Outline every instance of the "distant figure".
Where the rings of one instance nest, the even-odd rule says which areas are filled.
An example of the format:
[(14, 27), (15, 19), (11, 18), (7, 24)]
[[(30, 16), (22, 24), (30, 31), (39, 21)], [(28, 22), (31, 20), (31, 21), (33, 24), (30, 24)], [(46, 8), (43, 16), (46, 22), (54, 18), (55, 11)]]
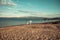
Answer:
[(32, 20), (30, 20), (26, 22), (28, 23), (26, 24), (32, 24)]
[(27, 23), (28, 24), (29, 24), (28, 20)]
[(31, 21), (30, 19), (29, 24), (32, 24), (32, 20)]

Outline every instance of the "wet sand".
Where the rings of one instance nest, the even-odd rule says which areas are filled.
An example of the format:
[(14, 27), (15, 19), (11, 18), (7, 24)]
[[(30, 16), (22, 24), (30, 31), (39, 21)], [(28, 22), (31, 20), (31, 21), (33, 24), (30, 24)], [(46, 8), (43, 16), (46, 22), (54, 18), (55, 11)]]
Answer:
[(18, 26), (14, 26), (2, 28), (0, 28), (0, 40), (60, 40), (60, 22), (55, 22), (53, 23), (48, 23), (36, 24), (31, 24)]

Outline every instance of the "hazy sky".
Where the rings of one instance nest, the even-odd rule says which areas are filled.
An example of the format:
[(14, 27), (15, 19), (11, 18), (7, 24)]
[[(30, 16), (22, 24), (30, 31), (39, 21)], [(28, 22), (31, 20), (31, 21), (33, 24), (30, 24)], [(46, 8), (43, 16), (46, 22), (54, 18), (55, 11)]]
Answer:
[(45, 17), (60, 17), (60, 0), (0, 0), (0, 17), (26, 17), (24, 16), (28, 17), (26, 16), (32, 16)]

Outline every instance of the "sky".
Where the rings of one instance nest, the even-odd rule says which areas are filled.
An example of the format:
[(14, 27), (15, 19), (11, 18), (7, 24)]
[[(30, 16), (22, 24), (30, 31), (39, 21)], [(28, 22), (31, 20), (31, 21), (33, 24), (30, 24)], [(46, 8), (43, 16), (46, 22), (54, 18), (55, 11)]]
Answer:
[(26, 17), (30, 16), (41, 17), (60, 17), (60, 0), (0, 0), (0, 17)]

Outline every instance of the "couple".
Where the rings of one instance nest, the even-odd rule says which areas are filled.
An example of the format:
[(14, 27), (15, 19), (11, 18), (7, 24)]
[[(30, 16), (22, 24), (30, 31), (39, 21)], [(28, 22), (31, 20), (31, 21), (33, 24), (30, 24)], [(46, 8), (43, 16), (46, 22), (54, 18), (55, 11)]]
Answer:
[(32, 20), (30, 20), (26, 22), (28, 23), (26, 24), (32, 24)]

